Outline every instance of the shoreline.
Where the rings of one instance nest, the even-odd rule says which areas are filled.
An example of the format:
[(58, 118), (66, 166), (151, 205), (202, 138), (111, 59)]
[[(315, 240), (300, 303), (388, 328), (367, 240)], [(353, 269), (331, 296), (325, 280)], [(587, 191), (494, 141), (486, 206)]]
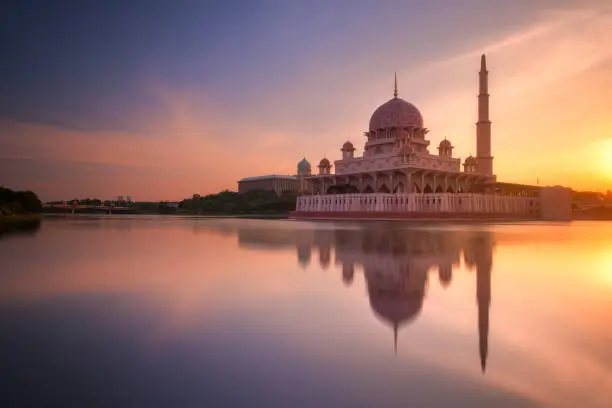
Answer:
[(568, 223), (574, 221), (590, 221), (597, 222), (612, 221), (612, 218), (600, 217), (574, 217), (570, 220), (564, 221), (551, 221), (534, 218), (516, 217), (518, 218), (506, 217), (462, 217), (458, 216), (446, 217), (422, 216), (424, 215), (405, 217), (400, 216), (388, 217), (374, 217), (370, 216), (360, 217), (298, 216), (292, 213), (286, 214), (206, 214), (172, 213), (167, 214), (159, 213), (119, 213), (109, 214), (108, 213), (78, 213), (74, 215), (70, 213), (48, 213), (36, 214), (38, 220), (49, 219), (83, 218), (104, 219), (128, 219), (132, 217), (143, 217), (152, 216), (159, 217), (199, 219), (239, 219), (272, 220), (311, 221), (380, 221), (387, 222), (391, 221), (412, 222), (449, 222), (454, 223), (458, 222), (465, 223), (509, 223), (540, 222), (557, 222)]
[[(294, 220), (331, 221), (335, 220), (340, 221), (371, 221), (375, 220), (388, 221), (466, 221), (493, 222), (514, 222), (537, 221), (546, 221), (541, 219), (520, 217), (515, 218), (509, 217), (462, 217), (458, 216), (446, 217), (425, 216), (425, 214), (421, 214), (408, 216), (404, 216), (397, 214), (392, 214), (388, 217), (372, 217), (370, 212), (367, 216), (348, 217), (344, 216), (337, 217), (328, 215), (316, 216), (309, 214), (305, 216), (295, 214), (295, 212), (279, 214), (205, 214), (183, 213), (166, 213), (120, 212), (110, 214), (99, 212), (78, 212), (74, 215), (69, 212), (43, 212), (39, 214), (34, 214), (0, 217), (0, 225), (2, 218), (12, 217), (24, 219), (36, 219), (40, 220), (44, 219), (81, 217), (86, 218), (115, 218), (135, 216), (153, 216), (184, 217), (204, 219), (287, 219)], [(574, 213), (570, 221), (612, 221), (612, 216), (595, 214), (589, 215), (578, 213)]]
[(0, 234), (2, 233), (18, 231), (23, 231), (35, 229), (39, 227), (41, 223), (43, 217), (39, 214), (34, 213), (32, 214), (18, 214), (6, 215), (0, 216)]
[(42, 218), (41, 214), (35, 213), (31, 213), (29, 214), (18, 214), (4, 215), (0, 216), (0, 225), (5, 224), (11, 224), (23, 222), (27, 222), (40, 221)]
[(82, 218), (112, 218), (150, 216), (171, 217), (184, 217), (204, 219), (288, 219), (290, 215), (288, 214), (203, 214), (181, 213), (118, 213), (108, 214), (97, 212), (78, 213), (74, 214), (67, 212), (65, 213), (42, 213), (42, 218), (73, 218), (77, 217)]
[(296, 211), (290, 214), (290, 219), (301, 220), (339, 220), (362, 221), (445, 221), (453, 222), (462, 221), (485, 222), (515, 222), (542, 221), (539, 218), (526, 216), (523, 214), (491, 214), (449, 213), (415, 212), (308, 212)]

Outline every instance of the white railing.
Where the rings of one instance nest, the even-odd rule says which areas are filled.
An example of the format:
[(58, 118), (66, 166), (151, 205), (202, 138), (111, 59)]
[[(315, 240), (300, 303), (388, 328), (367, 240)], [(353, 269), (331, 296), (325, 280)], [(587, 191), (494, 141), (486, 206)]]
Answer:
[(488, 194), (471, 194), (467, 193), (455, 194), (446, 193), (434, 194), (377, 194), (306, 195), (298, 197), (296, 205), (296, 211), (301, 212), (420, 212), (477, 213), (522, 214), (536, 214), (539, 210), (539, 197), (507, 196)]

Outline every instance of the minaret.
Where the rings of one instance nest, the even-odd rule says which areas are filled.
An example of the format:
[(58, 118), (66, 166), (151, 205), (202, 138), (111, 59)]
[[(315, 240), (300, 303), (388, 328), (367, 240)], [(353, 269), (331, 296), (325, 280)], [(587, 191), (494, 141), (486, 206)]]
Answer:
[(479, 74), (478, 116), (478, 122), (476, 123), (477, 143), (477, 155), (476, 157), (478, 173), (488, 176), (493, 176), (493, 158), (491, 155), (491, 122), (489, 118), (489, 104), (488, 81), (488, 73), (486, 65), (486, 58), (484, 53), (481, 58), (481, 66)]

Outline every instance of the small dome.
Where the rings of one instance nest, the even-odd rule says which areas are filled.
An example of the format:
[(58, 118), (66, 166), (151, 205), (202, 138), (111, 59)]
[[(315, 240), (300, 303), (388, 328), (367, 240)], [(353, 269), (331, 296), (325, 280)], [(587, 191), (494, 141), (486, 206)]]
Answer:
[(372, 132), (382, 128), (397, 127), (412, 127), (423, 128), (423, 119), (421, 114), (415, 106), (408, 102), (400, 98), (393, 98), (376, 109), (372, 115), (369, 124), (369, 128)]
[(343, 145), (341, 150), (346, 151), (353, 151), (355, 150), (354, 146), (350, 141), (346, 141)]
[(331, 165), (330, 161), (326, 158), (322, 158), (320, 162), (319, 167), (329, 167)]
[(311, 168), (311, 164), (304, 158), (297, 164), (298, 171), (309, 171)]
[(441, 141), (439, 145), (439, 148), (442, 149), (452, 148), (452, 146), (451, 142), (446, 139), (445, 139)]
[(474, 157), (470, 155), (465, 160), (465, 164), (468, 165), (476, 165), (476, 159)]

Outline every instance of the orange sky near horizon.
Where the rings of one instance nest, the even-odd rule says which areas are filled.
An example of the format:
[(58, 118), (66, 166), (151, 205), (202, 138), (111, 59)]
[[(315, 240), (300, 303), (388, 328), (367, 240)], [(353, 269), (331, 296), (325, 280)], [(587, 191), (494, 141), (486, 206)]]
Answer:
[[(346, 69), (345, 63), (330, 67), (325, 61), (312, 60), (306, 75), (292, 78), (290, 91), (283, 82), (266, 94), (260, 95), (256, 115), (249, 112), (217, 111), (213, 97), (199, 92), (188, 92), (163, 84), (153, 75), (147, 76), (151, 97), (165, 106), (163, 114), (152, 116), (144, 109), (134, 109), (131, 119), (142, 131), (77, 130), (48, 124), (0, 120), (0, 159), (36, 163), (42, 168), (19, 177), (0, 180), (9, 188), (30, 189), (38, 192), (44, 200), (84, 197), (114, 198), (118, 195), (129, 195), (136, 200), (179, 200), (195, 193), (204, 194), (236, 189), (236, 181), (244, 177), (267, 174), (293, 174), (298, 161), (305, 155), (314, 167), (323, 156), (338, 160), (341, 146), (347, 139), (352, 141), (360, 155), (365, 139), (362, 134), (374, 109), (392, 96), (393, 72), (364, 72)], [(479, 54), (486, 53), (490, 79), (492, 138), (494, 169), (499, 181), (547, 185), (564, 185), (580, 190), (612, 190), (612, 94), (605, 91), (612, 88), (612, 44), (609, 40), (612, 12), (605, 6), (601, 9), (575, 9), (545, 13), (536, 21), (499, 38), (485, 38), (476, 43), (459, 46), (445, 58), (413, 64), (409, 55), (397, 55), (399, 95), (419, 108), (429, 129), (430, 151), (435, 153), (437, 144), (446, 137), (453, 142), (457, 158), (475, 153), (475, 132)], [(320, 103), (332, 110), (322, 117), (314, 106)], [(55, 174), (58, 164), (69, 167)]]

